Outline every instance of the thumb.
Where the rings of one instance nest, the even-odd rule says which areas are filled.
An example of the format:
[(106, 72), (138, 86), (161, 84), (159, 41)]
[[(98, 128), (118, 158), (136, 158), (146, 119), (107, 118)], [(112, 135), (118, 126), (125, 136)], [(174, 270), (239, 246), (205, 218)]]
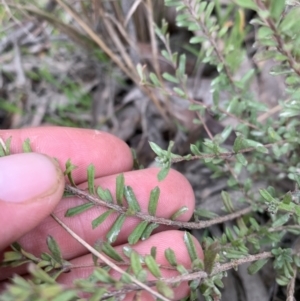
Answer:
[(2, 157), (0, 159), (0, 250), (4, 248), (37, 226), (44, 218), (50, 214), (61, 199), (64, 188), (64, 176), (56, 161), (45, 155), (34, 153), (23, 153)]

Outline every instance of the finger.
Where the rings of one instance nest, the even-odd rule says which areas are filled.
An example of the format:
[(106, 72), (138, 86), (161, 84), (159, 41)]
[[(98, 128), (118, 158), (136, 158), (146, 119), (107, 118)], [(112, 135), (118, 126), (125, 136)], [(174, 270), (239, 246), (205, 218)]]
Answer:
[(44, 155), (32, 153), (25, 153), (2, 157), (0, 159), (0, 250), (19, 238), (39, 224), (44, 218), (50, 214), (61, 199), (64, 188), (64, 179), (63, 174), (57, 164), (54, 160)]
[[(157, 216), (168, 218), (182, 206), (186, 206), (190, 209), (178, 219), (185, 221), (189, 220), (192, 215), (194, 208), (194, 196), (192, 188), (186, 179), (178, 172), (171, 170), (169, 174), (165, 180), (158, 182), (157, 178), (158, 168), (148, 169), (128, 172), (124, 173), (125, 180), (125, 184), (132, 187), (140, 204), (141, 212), (147, 212), (150, 192), (155, 186), (159, 187), (161, 191), (157, 209)], [(46, 240), (47, 235), (53, 236), (60, 246), (64, 258), (68, 260), (86, 253), (85, 247), (83, 247), (57, 224), (50, 216), (44, 220), (35, 230), (25, 236), (19, 241), (25, 250), (38, 256), (42, 252), (47, 251)], [(106, 240), (106, 235), (116, 218), (116, 214), (111, 215), (107, 220), (98, 227), (92, 230), (91, 221), (104, 212), (105, 208), (99, 207), (91, 209), (79, 215), (69, 218), (64, 217), (66, 211), (68, 208), (84, 203), (80, 199), (68, 198), (59, 203), (54, 213), (61, 219), (74, 231), (81, 237), (90, 244), (94, 245), (97, 240), (101, 239)], [(129, 235), (141, 220), (134, 217), (128, 217), (125, 222), (115, 244), (122, 244), (126, 242)], [(116, 176), (109, 176), (95, 180), (96, 184), (109, 189), (113, 192), (115, 189), (115, 180)], [(166, 228), (159, 228), (159, 232)], [(86, 183), (82, 185), (86, 188)]]
[[(191, 262), (189, 254), (183, 238), (184, 232), (176, 230), (170, 230), (155, 234), (145, 241), (140, 241), (135, 245), (130, 247), (142, 255), (149, 255), (152, 247), (156, 247), (156, 262), (161, 265), (161, 273), (163, 278), (168, 278), (178, 276), (179, 274), (176, 270), (170, 266), (165, 256), (165, 250), (170, 248), (174, 251), (177, 262), (177, 264), (182, 265), (187, 269), (191, 269)], [(74, 268), (71, 268), (71, 273), (63, 274), (58, 278), (58, 282), (69, 285), (76, 279), (87, 278), (91, 275), (94, 268), (91, 255), (86, 255), (70, 261)], [(189, 294), (189, 287), (187, 282), (182, 282), (178, 287), (174, 288), (174, 294), (175, 298), (171, 300), (179, 300), (185, 297)], [(199, 258), (203, 259), (203, 251), (198, 241), (193, 236), (193, 241)], [(123, 252), (123, 248), (129, 245), (126, 244), (115, 247), (115, 250), (123, 257), (125, 262), (129, 263), (129, 259), (124, 256)], [(141, 296), (141, 300), (155, 300), (148, 292), (144, 292)], [(127, 295), (127, 296), (124, 300), (128, 301), (133, 300), (134, 294), (132, 293)], [(119, 279), (120, 275), (116, 272), (111, 272), (112, 276)], [(148, 280), (153, 280), (156, 278), (149, 273), (148, 274)], [(129, 266), (123, 263), (123, 265), (119, 265), (125, 270)]]
[(128, 146), (122, 141), (116, 137), (107, 133), (101, 132), (97, 130), (79, 129), (63, 127), (43, 127), (39, 128), (29, 128), (18, 130), (0, 130), (0, 136), (4, 141), (10, 137), (12, 137), (11, 145), (12, 153), (18, 153), (22, 152), (22, 144), (29, 137), (32, 149), (35, 152), (46, 154), (51, 157), (57, 158), (63, 171), (66, 162), (69, 158), (73, 164), (77, 166), (73, 173), (73, 177), (76, 183), (80, 183), (86, 181), (86, 170), (88, 165), (92, 163), (96, 166), (96, 177), (108, 175), (130, 170), (133, 162), (131, 152)]

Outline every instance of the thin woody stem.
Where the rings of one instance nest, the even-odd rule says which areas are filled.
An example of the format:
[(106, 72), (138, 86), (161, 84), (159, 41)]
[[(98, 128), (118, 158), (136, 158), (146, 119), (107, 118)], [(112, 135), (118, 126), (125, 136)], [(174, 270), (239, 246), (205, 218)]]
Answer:
[[(205, 228), (228, 221), (235, 219), (251, 212), (254, 210), (252, 206), (250, 206), (235, 212), (229, 214), (224, 216), (218, 217), (212, 220), (196, 222), (189, 222), (175, 221), (168, 219), (154, 216), (141, 212), (135, 212), (133, 216), (148, 222), (177, 227), (191, 229), (201, 229)], [(72, 186), (66, 183), (65, 190), (68, 192), (74, 194), (74, 195), (98, 205), (112, 209), (120, 214), (128, 215), (128, 208), (111, 203), (106, 202), (94, 195), (90, 195), (89, 193), (78, 188)]]

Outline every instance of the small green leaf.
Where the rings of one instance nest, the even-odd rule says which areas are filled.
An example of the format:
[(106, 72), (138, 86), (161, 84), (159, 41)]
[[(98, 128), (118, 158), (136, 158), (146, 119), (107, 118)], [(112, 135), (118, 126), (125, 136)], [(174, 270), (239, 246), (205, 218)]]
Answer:
[(116, 220), (107, 234), (106, 237), (109, 243), (111, 243), (115, 242), (121, 230), (123, 224), (126, 218), (127, 217), (123, 214), (121, 214)]
[(150, 251), (150, 255), (155, 259), (156, 259), (157, 249), (157, 247), (156, 246), (152, 246)]
[(58, 263), (62, 264), (63, 262), (63, 261), (60, 249), (57, 243), (52, 236), (48, 236), (47, 239), (47, 245), (53, 257)]
[(173, 291), (165, 282), (161, 281), (157, 281), (156, 283), (156, 287), (157, 291), (167, 298), (172, 299), (174, 298), (174, 293)]
[(177, 78), (166, 72), (162, 74), (163, 78), (170, 82), (178, 84), (179, 82), (179, 80)]
[(160, 226), (159, 225), (159, 224), (154, 223), (150, 223), (147, 227), (142, 235), (141, 240), (145, 240), (149, 238), (153, 231), (155, 229)]
[(155, 216), (158, 202), (159, 197), (160, 193), (160, 190), (158, 186), (155, 187), (155, 188), (151, 190), (149, 202), (148, 207), (148, 213), (153, 216)]
[(10, 137), (4, 142), (0, 137), (0, 157), (6, 156), (10, 155), (10, 148), (12, 137)]
[(191, 44), (197, 44), (205, 42), (207, 39), (205, 36), (195, 36), (191, 38), (189, 42)]
[(144, 71), (144, 67), (139, 63), (136, 68), (137, 68), (137, 71), (141, 81), (143, 82), (145, 80)]
[(244, 166), (247, 166), (248, 162), (243, 154), (239, 153), (236, 155), (237, 160)]
[(88, 186), (89, 193), (93, 195), (95, 194), (95, 186), (94, 182), (95, 176), (95, 168), (93, 164), (90, 164), (87, 169)]
[(116, 197), (118, 205), (122, 206), (123, 200), (124, 191), (124, 187), (125, 179), (123, 174), (121, 174), (117, 176), (116, 181)]
[(237, 136), (237, 137), (234, 142), (233, 149), (235, 153), (237, 153), (241, 150), (247, 147), (248, 146), (245, 138), (241, 135)]
[(4, 253), (4, 257), (2, 261), (3, 263), (6, 262), (10, 262), (19, 260), (23, 259), (23, 257), (21, 253), (19, 252), (12, 251), (8, 251)]
[(180, 216), (187, 212), (189, 209), (187, 206), (184, 206), (182, 207), (173, 214), (172, 215), (170, 218), (172, 220), (177, 220), (179, 216)]
[(196, 145), (192, 144), (190, 145), (190, 149), (193, 154), (198, 156), (202, 154), (201, 153)]
[(70, 159), (69, 158), (65, 165), (66, 169), (64, 172), (64, 175), (67, 175), (68, 179), (72, 186), (76, 187), (76, 185), (73, 179), (72, 175), (72, 171), (78, 167), (72, 164)]
[(36, 265), (30, 262), (27, 268), (29, 273), (41, 281), (50, 284), (56, 284), (56, 280), (51, 277), (43, 270)]
[(141, 263), (140, 256), (136, 251), (132, 251), (130, 255), (130, 263), (131, 261), (130, 267), (131, 267), (134, 274), (136, 276), (142, 271), (142, 267)]
[(227, 211), (231, 213), (234, 212), (234, 209), (232, 201), (229, 193), (225, 191), (222, 191), (221, 194), (221, 198), (222, 196), (223, 203)]
[(166, 249), (164, 253), (165, 255), (165, 257), (168, 261), (170, 265), (175, 267), (176, 265), (177, 267), (177, 261), (175, 253), (171, 248), (167, 248), (169, 249)]
[(112, 203), (113, 201), (113, 199), (111, 193), (108, 189), (103, 189), (99, 186), (97, 189), (97, 194), (99, 197), (101, 199), (109, 203)]
[(158, 157), (162, 157), (160, 156), (164, 155), (164, 153), (165, 151), (158, 146), (158, 145), (153, 142), (149, 141), (149, 144), (151, 148)]
[(159, 87), (161, 87), (161, 84), (157, 76), (152, 72), (150, 72), (149, 77), (151, 81), (154, 85), (154, 86)]
[(179, 74), (181, 77), (185, 74), (186, 62), (186, 56), (187, 55), (183, 54), (181, 55), (180, 55), (179, 59), (179, 63), (178, 68)]
[(99, 216), (92, 221), (92, 228), (95, 229), (97, 227), (107, 219), (109, 215), (110, 215), (115, 211), (111, 209), (110, 209)]
[(248, 9), (256, 10), (257, 8), (257, 7), (256, 3), (252, 0), (234, 0), (234, 2), (238, 4), (240, 7)]
[(217, 242), (213, 242), (204, 252), (204, 263), (205, 271), (210, 275), (213, 270), (215, 262), (218, 256), (218, 254), (220, 250), (219, 243)]
[(249, 274), (252, 275), (256, 274), (268, 261), (268, 259), (261, 259), (251, 264), (248, 268), (248, 270), (247, 268)]
[(107, 242), (103, 242), (101, 246), (101, 250), (108, 256), (116, 261), (120, 262), (124, 261), (120, 254)]
[(75, 207), (68, 209), (65, 214), (65, 217), (71, 217), (79, 214), (85, 211), (86, 211), (94, 206), (94, 204), (89, 202), (90, 203), (85, 203), (81, 205), (79, 205)]
[(157, 176), (158, 180), (160, 181), (164, 180), (167, 176), (169, 172), (170, 168), (170, 164), (167, 166), (162, 168), (159, 172)]
[(274, 228), (279, 227), (283, 225), (289, 221), (291, 215), (288, 213), (285, 214), (276, 219), (272, 224), (272, 225)]
[(194, 215), (198, 217), (206, 218), (210, 219), (218, 217), (219, 216), (215, 213), (210, 211), (203, 208), (198, 208), (194, 211)]
[(124, 189), (124, 193), (126, 200), (128, 204), (129, 209), (131, 209), (133, 213), (138, 212), (141, 210), (138, 202), (132, 188), (129, 186), (125, 186)]
[(141, 238), (145, 230), (148, 225), (148, 223), (147, 221), (143, 221), (141, 222), (140, 222), (129, 236), (128, 239), (129, 244), (136, 244)]
[(150, 255), (146, 255), (144, 261), (145, 259), (145, 263), (147, 266), (152, 275), (158, 278), (161, 277), (161, 273), (159, 267), (154, 258)]
[(273, 196), (265, 189), (260, 189), (259, 191), (261, 196), (265, 199), (265, 200), (270, 202), (274, 200)]
[(117, 281), (113, 278), (112, 278), (106, 270), (102, 268), (96, 268), (93, 273), (93, 277), (97, 279), (98, 281), (106, 283), (114, 283)]
[(189, 232), (185, 232), (184, 235), (184, 242), (187, 248), (189, 255), (190, 258), (192, 262), (198, 258), (197, 250), (196, 249), (192, 236)]
[(29, 138), (28, 138), (23, 142), (22, 146), (23, 150), (24, 153), (28, 153), (32, 152), (32, 149), (30, 143), (31, 143)]
[(174, 86), (173, 90), (178, 96), (183, 98), (186, 97), (186, 94), (181, 88), (175, 87)]
[(273, 128), (269, 127), (268, 129), (268, 133), (269, 137), (272, 142), (278, 141), (282, 140), (281, 139), (280, 135), (279, 135), (275, 132)]

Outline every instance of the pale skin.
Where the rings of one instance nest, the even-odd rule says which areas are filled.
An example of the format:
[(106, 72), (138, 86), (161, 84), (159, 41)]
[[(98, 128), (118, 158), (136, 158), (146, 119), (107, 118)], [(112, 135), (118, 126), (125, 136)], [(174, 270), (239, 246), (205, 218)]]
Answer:
[[(92, 259), (84, 247), (73, 238), (49, 216), (53, 212), (88, 243), (92, 245), (99, 239), (104, 239), (107, 232), (115, 219), (117, 215), (111, 215), (108, 220), (92, 231), (91, 221), (106, 210), (102, 208), (94, 208), (76, 217), (68, 218), (64, 217), (66, 210), (71, 207), (81, 204), (82, 200), (75, 198), (62, 199), (65, 181), (62, 171), (65, 167), (65, 162), (70, 158), (77, 167), (73, 174), (74, 180), (79, 187), (86, 188), (86, 168), (92, 162), (96, 168), (95, 184), (105, 188), (109, 188), (114, 195), (115, 188), (115, 179), (118, 174), (124, 173), (125, 183), (133, 188), (139, 202), (142, 211), (147, 212), (148, 202), (150, 191), (156, 186), (160, 187), (161, 192), (157, 210), (157, 216), (167, 218), (184, 205), (190, 209), (178, 219), (186, 222), (191, 218), (195, 204), (194, 194), (188, 181), (178, 172), (171, 170), (167, 178), (159, 183), (157, 179), (158, 168), (153, 168), (136, 171), (132, 171), (132, 156), (129, 148), (124, 142), (109, 134), (93, 130), (52, 127), (43, 127), (18, 130), (0, 130), (0, 137), (3, 141), (12, 136), (11, 154), (20, 154), (0, 158), (0, 250), (7, 250), (9, 245), (15, 241), (20, 242), (24, 249), (37, 255), (47, 250), (45, 239), (47, 235), (53, 236), (60, 246), (64, 258), (77, 266), (92, 266)], [(183, 232), (161, 226), (148, 240), (139, 242), (132, 247), (142, 254), (149, 254), (152, 246), (157, 246), (157, 262), (167, 266), (167, 262), (164, 256), (164, 250), (170, 247), (174, 250), (179, 263), (189, 268), (191, 263), (183, 239)], [(114, 246), (121, 254), (127, 238), (139, 221), (135, 218), (128, 218)], [(71, 273), (64, 274), (58, 280), (62, 283), (71, 283), (73, 279), (87, 277), (91, 272), (91, 267), (73, 269)], [(0, 270), (0, 281), (6, 281), (13, 273), (26, 274), (26, 266), (13, 270), (7, 268)], [(26, 138), (30, 138), (33, 154), (22, 154), (22, 143)], [(177, 300), (189, 293), (187, 284), (183, 284), (175, 292)], [(195, 243), (199, 256), (203, 257), (201, 246), (195, 239)], [(177, 274), (166, 269), (163, 273), (165, 277)], [(148, 293), (144, 293), (143, 300), (154, 300)], [(53, 156), (57, 159), (59, 163), (54, 163)], [(132, 300), (132, 294), (125, 299)]]

